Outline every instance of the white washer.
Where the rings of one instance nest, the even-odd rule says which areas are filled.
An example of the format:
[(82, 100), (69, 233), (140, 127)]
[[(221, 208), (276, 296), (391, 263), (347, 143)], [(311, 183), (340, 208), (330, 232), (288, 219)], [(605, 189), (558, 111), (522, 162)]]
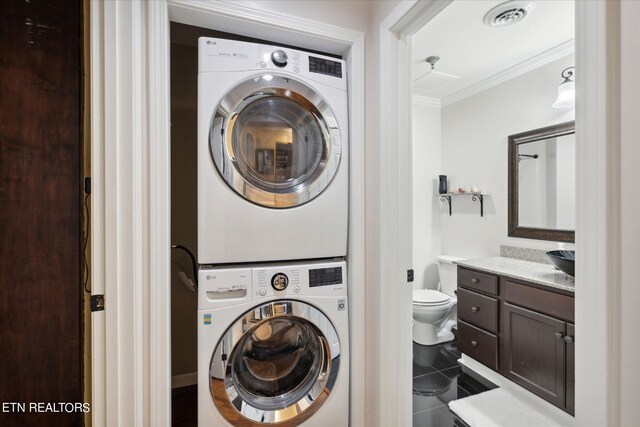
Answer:
[(343, 261), (316, 262), (273, 265), (228, 267), (200, 270), (198, 298), (198, 426), (239, 426), (302, 425), (306, 427), (347, 426), (349, 418), (349, 347), (346, 266)]
[(285, 48), (221, 39), (199, 38), (198, 110), (198, 263), (212, 264), (341, 257), (346, 254), (348, 209), (348, 122), (347, 87), (344, 61), (333, 58)]

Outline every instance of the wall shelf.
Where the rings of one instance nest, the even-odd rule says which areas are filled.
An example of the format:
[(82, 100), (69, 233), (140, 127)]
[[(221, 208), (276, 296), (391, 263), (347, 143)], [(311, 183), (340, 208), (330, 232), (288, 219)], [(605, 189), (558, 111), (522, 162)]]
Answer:
[(488, 195), (481, 193), (449, 193), (445, 194), (437, 194), (441, 202), (447, 202), (449, 209), (449, 215), (452, 216), (452, 198), (459, 197), (465, 197), (463, 196), (471, 197), (471, 201), (479, 201), (480, 207), (480, 216), (483, 217), (484, 211), (483, 207), (484, 203), (484, 197)]

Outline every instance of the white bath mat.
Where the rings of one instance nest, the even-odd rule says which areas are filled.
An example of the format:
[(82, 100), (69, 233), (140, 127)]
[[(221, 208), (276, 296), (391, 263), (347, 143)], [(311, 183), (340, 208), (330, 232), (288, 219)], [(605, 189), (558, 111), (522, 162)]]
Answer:
[(472, 427), (562, 427), (558, 423), (536, 409), (520, 400), (509, 392), (501, 388), (497, 388), (492, 390), (450, 402), (448, 407)]

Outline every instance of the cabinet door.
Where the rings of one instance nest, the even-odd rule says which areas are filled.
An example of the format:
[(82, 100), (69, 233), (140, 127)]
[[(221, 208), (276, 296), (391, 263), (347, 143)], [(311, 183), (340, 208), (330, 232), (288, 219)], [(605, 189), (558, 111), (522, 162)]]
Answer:
[(566, 324), (562, 321), (539, 313), (506, 303), (504, 303), (504, 325), (506, 338), (503, 342), (502, 369), (505, 376), (543, 398), (561, 408), (565, 408), (565, 344), (564, 337)]
[(575, 412), (575, 335), (574, 324), (567, 324), (566, 339), (565, 338), (566, 346), (566, 411), (573, 416)]

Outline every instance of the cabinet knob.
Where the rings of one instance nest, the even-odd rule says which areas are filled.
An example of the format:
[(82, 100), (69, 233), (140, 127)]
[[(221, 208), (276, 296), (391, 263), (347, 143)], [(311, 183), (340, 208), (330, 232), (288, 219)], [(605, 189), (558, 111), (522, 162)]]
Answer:
[(478, 346), (478, 342), (476, 340), (472, 340), (471, 343), (471, 344), (473, 347), (477, 347)]
[(470, 309), (474, 312), (478, 312), (479, 311), (479, 307), (478, 306), (474, 306)]
[(564, 337), (564, 341), (569, 344), (574, 342), (574, 337), (569, 335), (565, 336)]
[(557, 340), (559, 340), (563, 338), (563, 334), (560, 332), (555, 332), (554, 334), (554, 338)]
[(473, 278), (470, 280), (472, 281), (470, 282), (475, 284), (479, 282), (479, 279), (475, 278)]

